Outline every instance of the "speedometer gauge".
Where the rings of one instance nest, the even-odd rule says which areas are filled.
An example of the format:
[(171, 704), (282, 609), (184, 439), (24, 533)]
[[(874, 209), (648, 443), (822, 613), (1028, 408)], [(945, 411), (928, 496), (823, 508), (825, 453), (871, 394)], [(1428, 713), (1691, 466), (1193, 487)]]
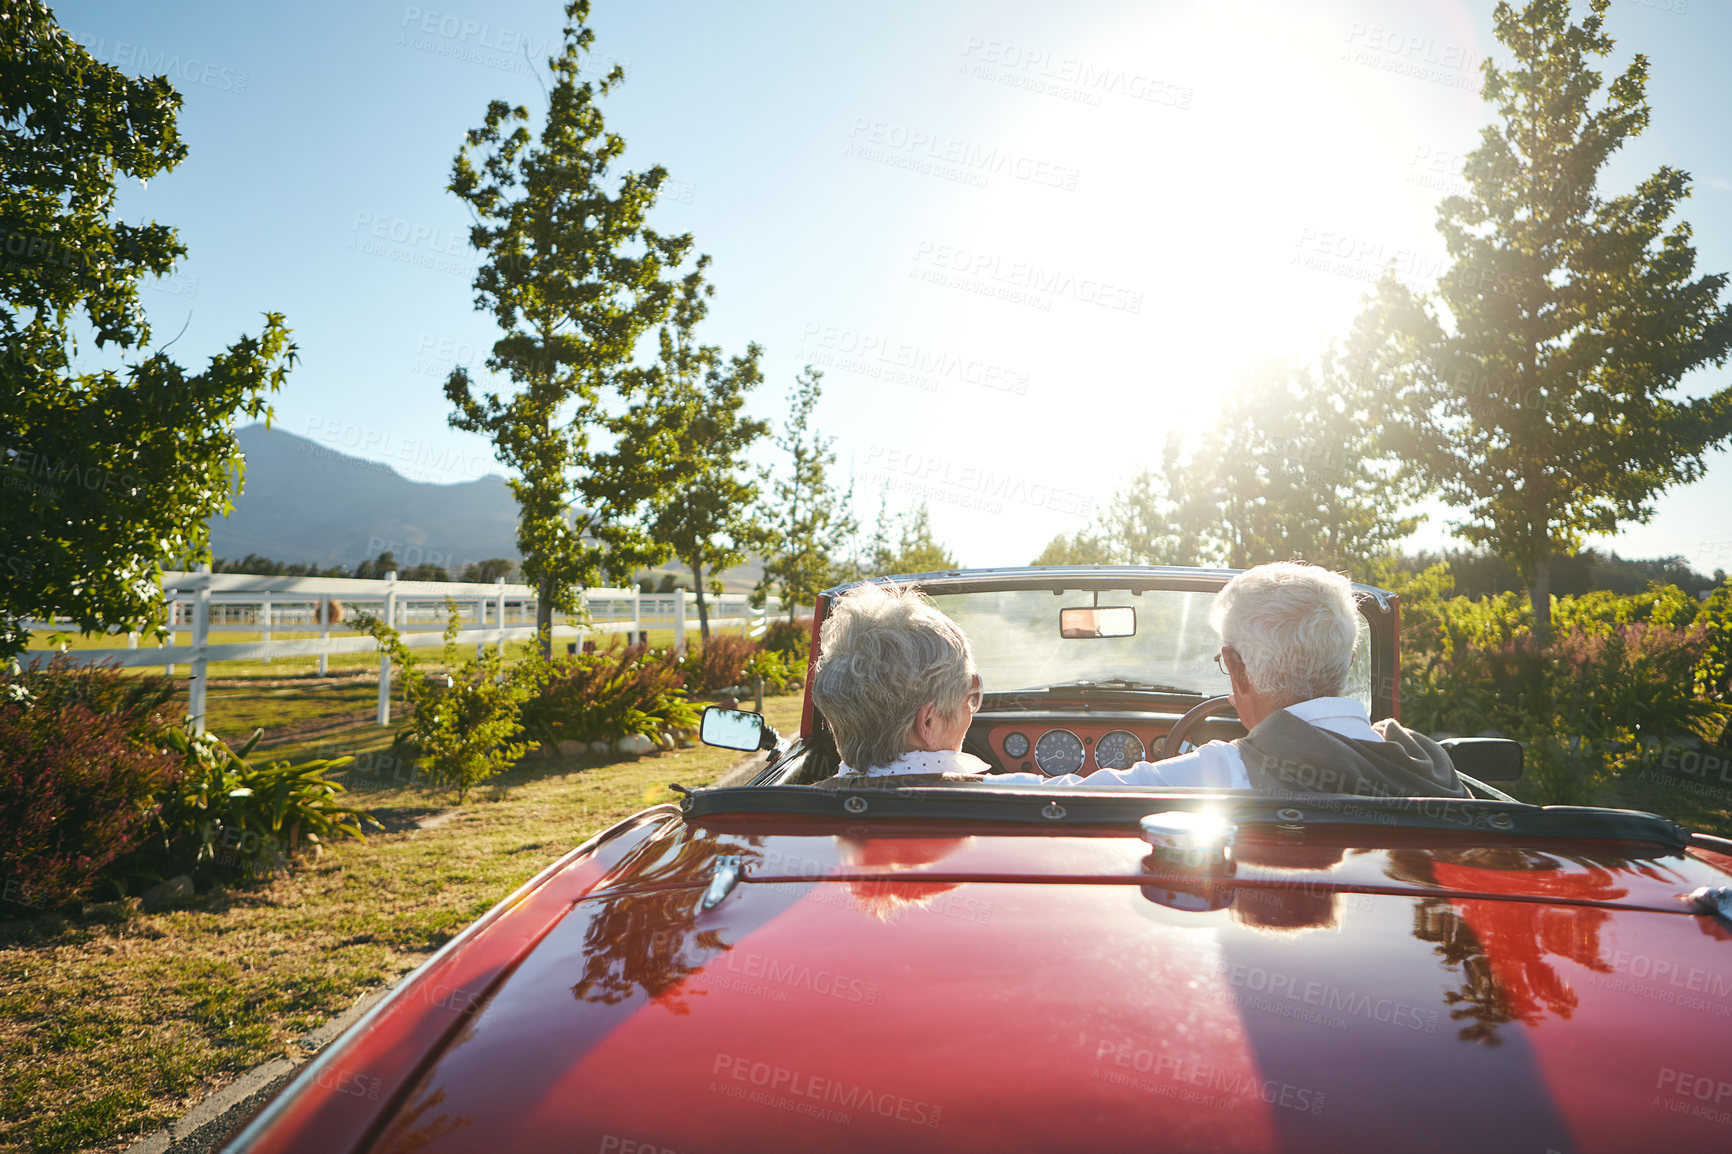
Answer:
[(1100, 738), (1096, 745), (1095, 756), (1097, 765), (1104, 769), (1126, 769), (1144, 758), (1145, 750), (1143, 744), (1136, 736), (1128, 731), (1119, 730), (1110, 732)]
[(1082, 767), (1084, 760), (1084, 750), (1081, 740), (1074, 734), (1064, 729), (1054, 729), (1043, 734), (1035, 744), (1034, 753), (1036, 763), (1041, 772), (1048, 776), (1059, 776), (1075, 772)]

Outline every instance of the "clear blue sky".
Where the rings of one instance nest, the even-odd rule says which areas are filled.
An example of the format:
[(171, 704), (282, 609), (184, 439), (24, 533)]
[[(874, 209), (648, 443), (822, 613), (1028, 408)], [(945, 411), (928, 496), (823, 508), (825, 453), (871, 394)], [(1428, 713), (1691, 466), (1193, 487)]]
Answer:
[[(886, 482), (895, 508), (926, 497), (938, 535), (966, 565), (1026, 564), (1055, 532), (1076, 530), (1140, 464), (1155, 462), (1168, 428), (1197, 426), (1250, 366), (1272, 356), (1308, 357), (1345, 330), (1384, 263), (1419, 281), (1442, 263), (1434, 213), (1486, 119), (1476, 64), (1491, 51), (1490, 3), (1253, 0), (835, 5), (596, 0), (596, 56), (625, 64), (628, 80), (605, 107), (634, 167), (663, 164), (673, 178), (655, 220), (712, 255), (717, 294), (706, 339), (733, 353), (753, 339), (766, 345), (768, 382), (753, 408), (771, 416), (804, 363), (827, 371), (819, 414), (870, 515)], [(158, 344), (187, 326), (174, 351), (196, 364), (278, 310), (287, 315), (304, 359), (274, 401), (278, 426), (432, 482), (502, 472), (483, 439), (449, 430), (440, 383), (455, 362), (478, 365), (497, 332), (472, 306), (466, 211), (445, 189), (452, 157), (491, 99), (542, 106), (534, 71), (558, 40), (562, 8), (551, 0), (266, 5), (80, 0), (55, 6), (59, 20), (100, 58), (135, 73), (167, 71), (186, 100), (180, 123), (191, 154), (178, 170), (120, 198), (124, 217), (173, 223), (190, 252), (177, 274), (144, 294)], [(1623, 189), (1664, 162), (1691, 172), (1698, 272), (1732, 270), (1732, 160), (1723, 120), (1732, 103), (1732, 6), (1716, 0), (1613, 0), (1614, 71), (1639, 50), (1651, 59), (1652, 128), (1614, 162), (1608, 185)], [(1661, 499), (1657, 518), (1609, 542), (1627, 555), (1682, 554), (1700, 569), (1732, 568), (1732, 460), (1715, 452), (1706, 480)], [(1413, 544), (1445, 542), (1442, 510)], [(1703, 392), (1732, 368), (1689, 382)]]

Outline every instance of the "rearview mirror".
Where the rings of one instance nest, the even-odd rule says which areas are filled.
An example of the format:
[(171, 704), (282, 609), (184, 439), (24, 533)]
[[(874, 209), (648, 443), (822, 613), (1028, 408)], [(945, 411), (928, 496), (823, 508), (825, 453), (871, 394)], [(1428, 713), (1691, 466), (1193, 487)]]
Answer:
[(765, 748), (774, 748), (777, 738), (775, 731), (766, 725), (762, 714), (750, 711), (724, 709), (712, 706), (705, 709), (701, 719), (700, 738), (707, 745), (743, 751), (755, 751)]
[(1068, 639), (1119, 637), (1133, 636), (1136, 632), (1136, 610), (1132, 607), (1094, 607), (1090, 608), (1065, 608), (1060, 610), (1060, 628), (1062, 637)]
[(1450, 738), (1438, 743), (1448, 754), (1457, 771), (1483, 782), (1506, 782), (1519, 780), (1523, 771), (1523, 747), (1520, 742), (1499, 738)]

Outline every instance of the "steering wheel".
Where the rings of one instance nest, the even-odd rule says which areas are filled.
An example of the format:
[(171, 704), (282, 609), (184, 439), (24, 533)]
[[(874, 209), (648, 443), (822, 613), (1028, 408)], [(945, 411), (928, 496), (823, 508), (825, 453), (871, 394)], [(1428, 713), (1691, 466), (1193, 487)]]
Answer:
[(1232, 708), (1231, 695), (1208, 698), (1194, 706), (1175, 723), (1163, 739), (1162, 752), (1156, 761), (1165, 760), (1177, 755), (1179, 749), (1193, 728), (1204, 719)]

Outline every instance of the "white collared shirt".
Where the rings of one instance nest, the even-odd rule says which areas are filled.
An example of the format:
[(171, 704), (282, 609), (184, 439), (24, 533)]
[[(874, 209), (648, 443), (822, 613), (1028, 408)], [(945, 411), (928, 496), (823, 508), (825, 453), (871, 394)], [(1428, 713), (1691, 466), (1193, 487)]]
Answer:
[[(990, 765), (974, 755), (951, 750), (933, 751), (910, 750), (902, 754), (889, 765), (873, 767), (867, 770), (863, 776), (876, 777), (921, 774), (953, 773), (960, 774), (984, 774), (990, 771)], [(857, 771), (843, 763), (838, 766), (838, 775), (859, 775)]]
[[(1211, 741), (1184, 754), (1157, 762), (1140, 761), (1127, 769), (1102, 769), (1088, 775), (1071, 774), (1051, 778), (1035, 773), (996, 774), (988, 780), (993, 785), (1015, 785), (1034, 784), (1060, 787), (1125, 785), (1163, 787), (1198, 787), (1222, 789), (1250, 789), (1251, 783), (1238, 748), (1230, 742)], [(1353, 697), (1322, 697), (1287, 707), (1287, 712), (1315, 726), (1349, 738), (1370, 741), (1383, 740), (1372, 728), (1364, 705)]]

